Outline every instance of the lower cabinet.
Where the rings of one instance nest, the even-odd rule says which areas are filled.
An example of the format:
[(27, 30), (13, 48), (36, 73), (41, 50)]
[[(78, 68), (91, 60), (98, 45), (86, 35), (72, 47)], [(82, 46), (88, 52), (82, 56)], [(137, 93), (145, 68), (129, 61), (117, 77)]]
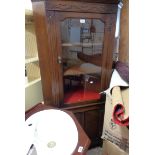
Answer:
[(104, 108), (104, 104), (95, 104), (97, 105), (92, 105), (85, 107), (80, 107), (72, 109), (70, 109), (75, 115), (80, 124), (83, 128), (86, 133), (91, 140), (91, 143), (90, 148), (98, 146), (102, 146), (102, 140), (101, 138), (103, 126)]
[(102, 127), (103, 121), (102, 122), (103, 118), (102, 120), (103, 116), (103, 111), (102, 111), (98, 109), (94, 110), (87, 111), (84, 113), (85, 119), (84, 129), (85, 131), (92, 141), (92, 146), (91, 144), (92, 148), (94, 146), (100, 145), (101, 143), (101, 133), (103, 126)]

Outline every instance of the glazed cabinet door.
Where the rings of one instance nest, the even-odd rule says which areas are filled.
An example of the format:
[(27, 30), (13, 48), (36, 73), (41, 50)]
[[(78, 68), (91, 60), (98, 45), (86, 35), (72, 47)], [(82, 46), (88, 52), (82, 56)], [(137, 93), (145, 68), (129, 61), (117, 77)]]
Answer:
[(112, 54), (114, 38), (115, 16), (112, 14), (101, 14), (66, 12), (49, 11), (48, 13), (50, 41), (51, 55), (51, 64), (53, 71), (53, 80), (52, 82), (55, 89), (54, 94), (55, 101), (59, 107), (70, 106), (74, 105), (87, 103), (92, 102), (100, 102), (101, 98), (100, 92), (108, 88), (109, 83), (112, 69)]

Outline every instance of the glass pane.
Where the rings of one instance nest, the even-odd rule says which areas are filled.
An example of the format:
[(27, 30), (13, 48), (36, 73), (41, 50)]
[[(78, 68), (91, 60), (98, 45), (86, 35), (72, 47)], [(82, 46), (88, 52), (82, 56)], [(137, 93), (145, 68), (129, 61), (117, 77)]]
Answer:
[(101, 62), (103, 47), (104, 27), (104, 23), (101, 21), (97, 19), (86, 19), (68, 18), (70, 19), (66, 19), (61, 23), (62, 53), (63, 64), (64, 93), (64, 103), (69, 104), (86, 101), (99, 100), (100, 96), (99, 92), (101, 92)]

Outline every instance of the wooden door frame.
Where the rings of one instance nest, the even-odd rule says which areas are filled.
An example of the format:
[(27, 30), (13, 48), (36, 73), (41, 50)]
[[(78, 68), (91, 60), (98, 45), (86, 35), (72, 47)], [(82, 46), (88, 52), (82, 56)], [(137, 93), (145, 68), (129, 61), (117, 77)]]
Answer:
[[(49, 31), (51, 43), (50, 42), (51, 48), (51, 53), (53, 53), (51, 57), (55, 59), (56, 60), (51, 59), (56, 62), (58, 58), (59, 57), (57, 56), (62, 57), (61, 37), (61, 35), (60, 22), (68, 18), (80, 18), (97, 19), (101, 20), (104, 24), (104, 36), (103, 43), (104, 47), (102, 53), (102, 60), (101, 83), (101, 90), (105, 90), (109, 87), (110, 79), (112, 71), (113, 58), (114, 40), (114, 36), (116, 19), (116, 15), (114, 14), (106, 14), (90, 13), (74, 12), (70, 12), (48, 11), (47, 13), (49, 21)], [(55, 77), (57, 85), (56, 90), (58, 90), (59, 94), (58, 96), (55, 96), (59, 107), (63, 107), (64, 92), (63, 85), (63, 76), (62, 65), (60, 64), (55, 64), (55, 68), (55, 73), (53, 73)], [(52, 62), (51, 67), (54, 65)]]

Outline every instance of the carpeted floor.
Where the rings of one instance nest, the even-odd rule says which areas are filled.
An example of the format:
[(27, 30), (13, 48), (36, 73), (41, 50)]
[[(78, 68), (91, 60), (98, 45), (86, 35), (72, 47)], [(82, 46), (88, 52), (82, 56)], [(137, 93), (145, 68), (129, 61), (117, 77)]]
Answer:
[(102, 155), (102, 151), (103, 152), (101, 147), (97, 147), (89, 150), (88, 151), (86, 155)]

